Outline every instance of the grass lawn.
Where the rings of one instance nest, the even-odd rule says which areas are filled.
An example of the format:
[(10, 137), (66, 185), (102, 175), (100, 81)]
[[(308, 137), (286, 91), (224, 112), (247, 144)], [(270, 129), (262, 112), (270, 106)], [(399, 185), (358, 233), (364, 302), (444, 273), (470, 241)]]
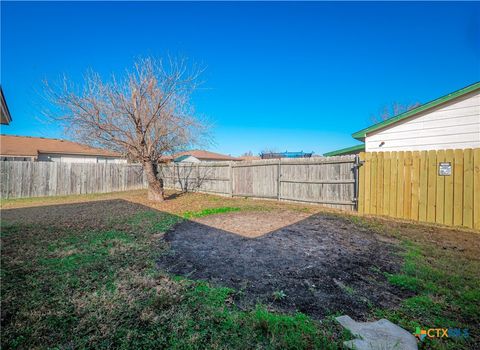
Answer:
[[(234, 290), (210, 287), (207, 283), (168, 275), (156, 268), (156, 257), (169, 250), (161, 239), (162, 234), (181, 220), (234, 211), (290, 209), (308, 213), (319, 211), (320, 207), (219, 197), (200, 194), (173, 195), (166, 203), (152, 204), (145, 201), (145, 191), (115, 194), (2, 201), (1, 300), (2, 348), (134, 348), (229, 349), (264, 348), (269, 349), (340, 348), (343, 341), (351, 338), (334, 321), (332, 316), (318, 322), (302, 314), (279, 314), (271, 311), (267, 305), (259, 305), (251, 310), (240, 310), (233, 303)], [(372, 318), (386, 317), (412, 332), (417, 328), (469, 328), (468, 338), (425, 340), (423, 347), (438, 349), (469, 349), (479, 345), (480, 303), (480, 272), (478, 233), (430, 226), (351, 216), (351, 220), (371, 230), (373, 234), (394, 237), (402, 242), (403, 267), (400, 273), (386, 276), (392, 284), (412, 292), (396, 309), (383, 310), (372, 307)], [(41, 214), (48, 205), (48, 217)]]

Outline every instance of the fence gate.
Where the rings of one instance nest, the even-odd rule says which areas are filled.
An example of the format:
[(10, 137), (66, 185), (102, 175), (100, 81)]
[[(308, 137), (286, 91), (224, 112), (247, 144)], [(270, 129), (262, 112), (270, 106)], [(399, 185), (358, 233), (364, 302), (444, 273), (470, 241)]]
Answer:
[(350, 210), (355, 209), (355, 156), (345, 156), (341, 157), (323, 157), (304, 159), (263, 160), (250, 162), (240, 162), (232, 165), (233, 175), (233, 186), (232, 195), (240, 196), (315, 203), (335, 208)]

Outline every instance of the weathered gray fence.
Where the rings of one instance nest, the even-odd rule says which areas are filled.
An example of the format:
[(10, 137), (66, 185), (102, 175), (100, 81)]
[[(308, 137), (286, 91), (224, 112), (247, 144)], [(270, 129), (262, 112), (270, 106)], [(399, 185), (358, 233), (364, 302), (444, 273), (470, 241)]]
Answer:
[(101, 193), (147, 188), (147, 183), (140, 165), (118, 164), (59, 163), (52, 162), (0, 161), (0, 198), (15, 198), (49, 196), (78, 194)]
[(341, 156), (337, 157), (323, 157), (303, 159), (262, 160), (247, 162), (223, 162), (192, 164), (170, 164), (160, 166), (159, 173), (164, 179), (166, 187), (187, 191), (196, 191), (235, 196), (262, 198), (317, 203), (336, 208), (349, 210), (354, 209), (355, 185), (355, 156)]
[[(317, 203), (331, 207), (350, 210), (354, 208), (355, 187), (354, 156), (302, 159), (262, 160), (247, 162), (219, 162), (184, 164), (185, 163), (159, 165), (159, 177), (163, 177), (165, 187), (186, 191), (197, 191), (223, 195), (273, 199)], [(122, 164), (95, 164), (40, 162), (9, 162), (0, 162), (1, 170), (1, 198), (15, 198), (100, 193), (146, 188), (146, 179), (140, 165)]]

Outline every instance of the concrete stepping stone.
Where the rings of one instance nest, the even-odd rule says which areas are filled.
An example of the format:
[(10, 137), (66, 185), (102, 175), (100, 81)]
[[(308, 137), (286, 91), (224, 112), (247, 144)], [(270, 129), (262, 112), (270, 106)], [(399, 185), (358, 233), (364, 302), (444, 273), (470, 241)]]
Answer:
[(343, 342), (347, 348), (358, 350), (388, 350), (392, 349), (399, 350), (418, 350), (417, 342), (415, 337), (404, 329), (394, 324), (386, 319), (381, 319), (374, 322), (357, 322), (348, 316), (344, 315), (336, 318), (336, 319), (342, 326), (350, 331), (357, 339)]

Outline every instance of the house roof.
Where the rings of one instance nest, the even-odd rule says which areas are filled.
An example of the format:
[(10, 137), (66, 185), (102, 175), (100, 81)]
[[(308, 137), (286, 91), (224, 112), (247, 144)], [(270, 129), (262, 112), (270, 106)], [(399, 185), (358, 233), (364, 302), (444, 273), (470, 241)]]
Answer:
[(8, 125), (11, 121), (12, 120), (10, 112), (7, 105), (5, 97), (3, 91), (2, 87), (0, 85), (0, 100), (1, 114), (0, 123), (3, 124)]
[(350, 154), (354, 154), (360, 152), (365, 151), (365, 144), (359, 144), (361, 145), (357, 145), (341, 149), (329, 152), (322, 154), (325, 156), (337, 156)]
[(203, 150), (189, 150), (191, 151), (180, 152), (174, 155), (172, 159), (176, 159), (183, 156), (192, 156), (198, 159), (203, 160), (208, 160), (229, 161), (238, 161), (239, 159), (231, 156), (217, 153)]
[(7, 135), (1, 135), (0, 140), (0, 154), (6, 156), (6, 155), (17, 156), (38, 156), (39, 153), (65, 154), (78, 155), (102, 156), (109, 157), (121, 157), (122, 155), (118, 153), (101, 149), (95, 148), (75, 142), (64, 140), (38, 137)]
[(419, 113), (438, 106), (442, 104), (450, 101), (457, 98), (480, 89), (480, 81), (473, 84), (439, 98), (424, 104), (418, 107), (403, 113), (388, 119), (384, 121), (373, 125), (369, 127), (356, 132), (352, 134), (352, 138), (363, 141), (368, 133), (379, 130), (393, 124), (405, 119), (412, 117)]

